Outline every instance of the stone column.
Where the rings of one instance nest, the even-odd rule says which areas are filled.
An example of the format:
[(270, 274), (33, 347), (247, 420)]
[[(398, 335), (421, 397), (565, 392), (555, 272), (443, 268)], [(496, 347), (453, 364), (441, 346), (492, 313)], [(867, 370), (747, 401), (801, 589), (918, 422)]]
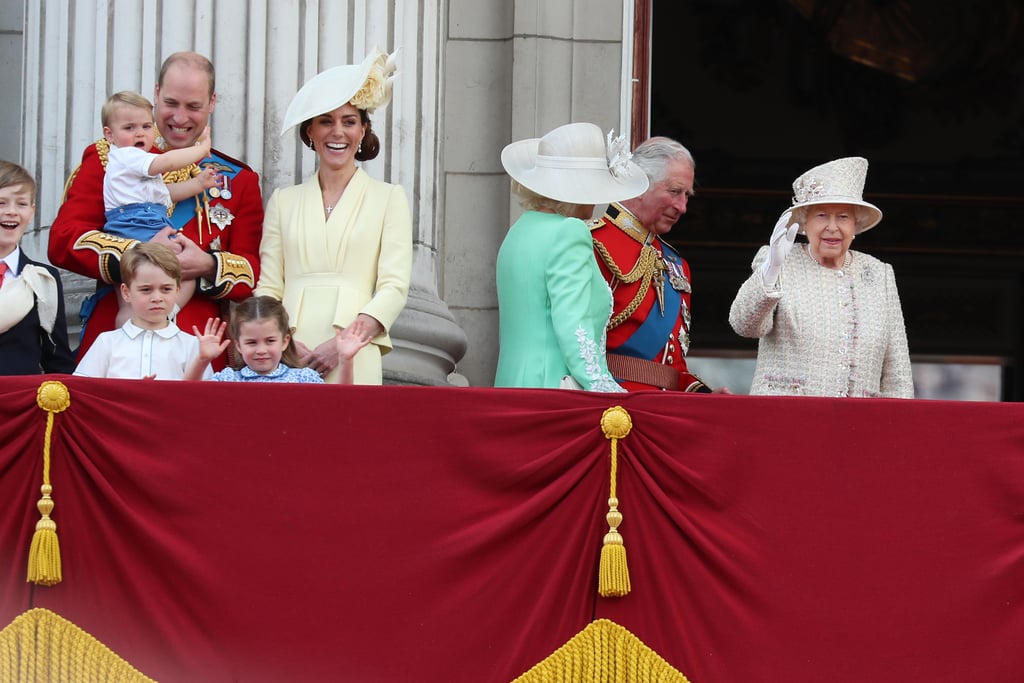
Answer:
[(394, 15), (394, 33), (401, 73), (396, 81), (393, 102), (388, 112), (391, 143), (384, 148), (387, 152), (384, 162), (392, 179), (410, 190), (415, 229), (413, 276), (407, 305), (395, 323), (392, 333), (395, 349), (384, 357), (384, 383), (435, 385), (449, 383), (464, 384), (463, 377), (454, 373), (458, 362), (466, 352), (467, 339), (438, 293), (437, 257), (444, 216), (443, 185), (439, 183), (442, 151), (441, 126), (442, 59), (440, 54), (445, 10), (445, 0), (406, 0)]

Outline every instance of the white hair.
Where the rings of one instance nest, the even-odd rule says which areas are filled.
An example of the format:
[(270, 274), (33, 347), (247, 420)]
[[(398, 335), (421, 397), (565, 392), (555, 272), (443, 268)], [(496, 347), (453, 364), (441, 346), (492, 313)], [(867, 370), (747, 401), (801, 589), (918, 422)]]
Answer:
[(646, 174), (652, 186), (665, 179), (667, 175), (669, 162), (680, 161), (688, 163), (690, 167), (695, 169), (695, 163), (692, 155), (688, 149), (676, 141), (666, 137), (651, 137), (636, 147), (632, 154), (632, 161), (638, 165)]

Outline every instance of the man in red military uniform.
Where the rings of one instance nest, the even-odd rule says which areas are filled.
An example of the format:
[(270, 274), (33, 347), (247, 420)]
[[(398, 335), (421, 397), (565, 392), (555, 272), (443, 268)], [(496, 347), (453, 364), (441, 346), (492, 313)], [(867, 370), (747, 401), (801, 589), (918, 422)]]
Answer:
[[(220, 176), (219, 185), (197, 196), (176, 204), (170, 219), (174, 228), (166, 228), (151, 240), (164, 242), (177, 253), (184, 279), (196, 280), (196, 292), (177, 315), (176, 325), (189, 333), (194, 325), (203, 330), (207, 318), (221, 316), (221, 303), (250, 297), (256, 284), (264, 213), (258, 175), (244, 164), (215, 150), (202, 163), (203, 167), (214, 166)], [(80, 166), (71, 174), (65, 189), (65, 199), (50, 230), (48, 254), (52, 264), (97, 280), (97, 291), (83, 306), (84, 329), (77, 356), (81, 357), (99, 333), (113, 329), (118, 308), (119, 257), (137, 242), (102, 232), (105, 221), (103, 183), (109, 143), (102, 139), (86, 148)], [(163, 65), (155, 92), (155, 120), (162, 136), (161, 149), (178, 148), (194, 145), (208, 123), (216, 102), (214, 69), (208, 59), (195, 53), (181, 52), (170, 55)], [(187, 179), (187, 175), (180, 178), (167, 173), (166, 182)], [(197, 175), (200, 169), (193, 167), (190, 174)], [(223, 357), (214, 366), (223, 367)]]
[(668, 138), (656, 137), (638, 145), (631, 159), (644, 170), (650, 181), (650, 188), (642, 196), (609, 205), (605, 215), (591, 224), (595, 253), (602, 272), (613, 292), (613, 309), (607, 332), (607, 356), (609, 371), (626, 390), (653, 389), (710, 392), (710, 388), (688, 370), (685, 357), (690, 343), (690, 270), (686, 261), (662, 238), (686, 211), (688, 199), (693, 194), (694, 162), (688, 149)]

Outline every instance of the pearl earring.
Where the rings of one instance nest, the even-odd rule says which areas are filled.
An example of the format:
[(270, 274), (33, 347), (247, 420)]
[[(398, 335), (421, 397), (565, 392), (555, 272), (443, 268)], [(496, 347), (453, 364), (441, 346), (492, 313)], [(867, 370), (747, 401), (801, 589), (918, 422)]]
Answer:
[(362, 148), (361, 139), (360, 141), (357, 148), (357, 153), (361, 153), (362, 152)]

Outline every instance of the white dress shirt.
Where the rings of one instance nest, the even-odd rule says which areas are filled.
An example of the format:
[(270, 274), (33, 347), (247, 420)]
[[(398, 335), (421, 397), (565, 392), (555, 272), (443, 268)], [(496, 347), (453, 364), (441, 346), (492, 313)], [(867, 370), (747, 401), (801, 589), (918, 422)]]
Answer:
[[(76, 368), (74, 375), (94, 377), (139, 379), (154, 375), (158, 380), (182, 380), (189, 365), (197, 358), (199, 351), (198, 339), (180, 330), (175, 324), (170, 322), (164, 328), (153, 330), (139, 328), (129, 320), (119, 329), (100, 334)], [(212, 379), (212, 370), (208, 363), (202, 379)]]

